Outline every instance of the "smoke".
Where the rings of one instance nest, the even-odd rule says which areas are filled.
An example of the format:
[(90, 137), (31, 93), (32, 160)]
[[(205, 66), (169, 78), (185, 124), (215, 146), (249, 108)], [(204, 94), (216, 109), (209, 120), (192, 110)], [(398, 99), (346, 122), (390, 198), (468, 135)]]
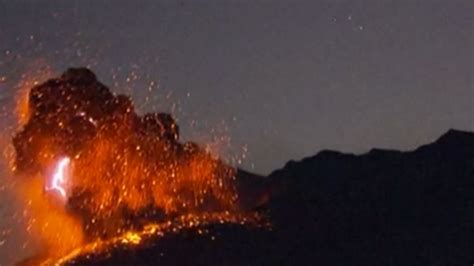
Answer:
[[(25, 184), (20, 195), (31, 210), (30, 224), (47, 243), (50, 250), (59, 246), (72, 248), (88, 240), (114, 236), (131, 229), (138, 229), (148, 222), (169, 219), (184, 214), (190, 215), (214, 211), (236, 211), (236, 194), (234, 186), (234, 169), (228, 166), (193, 142), (183, 143), (179, 142), (179, 127), (171, 115), (164, 113), (150, 113), (140, 116), (135, 112), (132, 100), (125, 95), (115, 95), (105, 85), (101, 84), (90, 70), (81, 68), (68, 70), (60, 76), (33, 87), (27, 93), (27, 99), (20, 108), (23, 125), (14, 135), (13, 144), (15, 150), (14, 173)], [(68, 157), (69, 174), (62, 184), (61, 191), (49, 189), (57, 163)], [(64, 230), (69, 237), (66, 242), (58, 230)]]

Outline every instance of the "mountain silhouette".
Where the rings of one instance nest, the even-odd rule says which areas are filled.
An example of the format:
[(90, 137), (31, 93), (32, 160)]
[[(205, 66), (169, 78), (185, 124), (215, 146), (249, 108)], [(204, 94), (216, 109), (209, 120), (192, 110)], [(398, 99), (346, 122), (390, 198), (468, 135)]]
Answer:
[(280, 193), (273, 198), (269, 205), (271, 215), (276, 227), (282, 228), (286, 238), (292, 241), (299, 264), (350, 265), (465, 265), (472, 262), (474, 251), (474, 133), (451, 130), (434, 142), (409, 152), (376, 149), (359, 156), (331, 151), (323, 151), (314, 156), (298, 162), (291, 161), (283, 168), (272, 173), (269, 178)]
[(456, 130), (450, 130), (434, 142), (407, 152), (379, 149), (373, 149), (362, 155), (349, 154), (326, 150), (300, 161), (289, 161), (284, 167), (273, 172), (266, 178), (241, 170), (237, 173), (237, 186), (242, 206), (265, 213), (272, 224), (272, 230), (229, 224), (207, 225), (210, 235), (197, 235), (194, 230), (169, 235), (154, 242), (129, 249), (113, 249), (105, 255), (76, 258), (67, 265), (398, 265), (472, 265), (474, 261), (474, 133)]

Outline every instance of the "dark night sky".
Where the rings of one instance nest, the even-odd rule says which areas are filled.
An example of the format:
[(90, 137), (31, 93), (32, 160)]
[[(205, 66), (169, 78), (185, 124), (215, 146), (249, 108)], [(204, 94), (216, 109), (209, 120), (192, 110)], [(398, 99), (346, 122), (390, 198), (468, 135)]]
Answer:
[[(160, 110), (171, 111), (173, 103), (178, 105), (174, 112), (180, 122), (184, 138), (201, 138), (213, 128), (222, 128), (221, 121), (225, 122), (234, 148), (247, 144), (249, 151), (243, 166), (264, 174), (280, 166), (288, 159), (311, 155), (325, 147), (352, 152), (362, 152), (372, 147), (409, 149), (433, 139), (451, 127), (474, 130), (473, 41), (473, 1), (407, 1), (394, 3), (387, 1), (371, 1), (364, 4), (344, 3), (334, 4), (311, 1), (291, 4), (287, 1), (252, 3), (248, 1), (170, 3), (116, 1), (112, 4), (92, 4), (76, 1), (42, 1), (13, 3), (4, 1), (0, 6), (0, 74), (11, 80), (35, 59), (43, 59), (58, 72), (69, 66), (89, 65), (105, 83), (113, 86), (112, 73), (116, 73), (117, 91), (128, 87), (141, 111)], [(132, 70), (141, 77), (125, 86), (125, 80)], [(146, 87), (154, 80), (160, 87), (149, 93)], [(198, 123), (197, 128), (191, 128), (192, 119)], [(144, 105), (147, 96), (152, 99)]]
[[(0, 104), (7, 109), (13, 102), (14, 86), (21, 74), (43, 64), (49, 65), (58, 73), (71, 66), (90, 66), (104, 82), (118, 91), (131, 93), (139, 110), (143, 112), (155, 110), (172, 112), (179, 121), (184, 139), (208, 140), (213, 129), (232, 138), (230, 154), (238, 154), (245, 143), (249, 148), (243, 167), (259, 173), (266, 173), (281, 166), (289, 159), (298, 159), (326, 148), (359, 153), (374, 147), (410, 149), (433, 140), (449, 128), (474, 130), (473, 39), (473, 1), (444, 0), (422, 1), (312, 1), (292, 3), (288, 1), (192, 1), (188, 2), (126, 1), (0, 1)], [(126, 83), (134, 71), (139, 78)], [(2, 124), (10, 124), (10, 117), (2, 117)], [(147, 89), (152, 80), (155, 84), (151, 94)]]

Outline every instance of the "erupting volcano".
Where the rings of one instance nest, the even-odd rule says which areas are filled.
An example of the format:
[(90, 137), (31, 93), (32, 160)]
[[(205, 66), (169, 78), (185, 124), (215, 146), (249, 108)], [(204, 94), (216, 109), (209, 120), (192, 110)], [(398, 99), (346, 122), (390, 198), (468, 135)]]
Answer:
[(474, 165), (473, 0), (437, 1), (254, 1), (210, 0), (188, 1), (93, 1), (0, 1), (0, 144), (4, 160), (0, 160), (0, 266), (320, 266), (385, 265), (389, 266), (474, 265)]
[[(18, 197), (24, 204), (23, 215), (28, 218), (27, 229), (43, 249), (38, 256), (23, 261), (20, 265), (131, 265), (135, 266), (200, 265), (352, 265), (406, 265), (414, 262), (418, 265), (466, 265), (472, 258), (472, 206), (462, 207), (473, 201), (472, 184), (474, 170), (474, 133), (451, 130), (434, 142), (408, 152), (376, 149), (362, 155), (346, 154), (334, 151), (323, 151), (297, 162), (291, 161), (265, 178), (231, 167), (207, 150), (194, 143), (179, 141), (179, 127), (169, 114), (161, 113), (138, 115), (135, 111), (131, 99), (124, 95), (115, 95), (87, 69), (70, 69), (62, 75), (31, 88), (20, 116), (24, 122), (13, 138), (15, 152), (14, 169), (18, 186)], [(419, 254), (436, 254), (433, 258)]]
[(104, 85), (99, 82), (94, 74), (88, 69), (70, 69), (57, 78), (51, 79), (32, 88), (29, 92), (26, 117), (27, 121), (12, 139), (16, 153), (14, 173), (26, 183), (21, 197), (26, 198), (26, 203), (31, 215), (28, 227), (42, 239), (47, 259), (46, 264), (51, 264), (70, 252), (68, 259), (82, 253), (106, 249), (107, 245), (140, 243), (143, 238), (187, 228), (194, 228), (200, 234), (207, 232), (199, 227), (215, 223), (260, 224), (259, 215), (246, 213), (239, 210), (234, 182), (235, 170), (195, 143), (179, 143), (179, 127), (171, 116), (165, 113), (151, 113), (140, 116), (136, 113), (131, 99), (124, 95), (115, 95)]

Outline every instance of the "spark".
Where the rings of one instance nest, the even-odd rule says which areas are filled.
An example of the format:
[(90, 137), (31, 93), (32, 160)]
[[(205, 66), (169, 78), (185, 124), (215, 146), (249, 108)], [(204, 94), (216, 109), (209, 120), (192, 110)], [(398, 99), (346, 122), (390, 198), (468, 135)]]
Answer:
[(66, 182), (66, 171), (70, 163), (70, 158), (66, 157), (60, 160), (55, 169), (54, 174), (52, 178), (51, 185), (48, 189), (47, 187), (46, 190), (54, 190), (58, 191), (60, 195), (64, 198), (66, 198), (66, 191), (64, 187), (63, 187)]

